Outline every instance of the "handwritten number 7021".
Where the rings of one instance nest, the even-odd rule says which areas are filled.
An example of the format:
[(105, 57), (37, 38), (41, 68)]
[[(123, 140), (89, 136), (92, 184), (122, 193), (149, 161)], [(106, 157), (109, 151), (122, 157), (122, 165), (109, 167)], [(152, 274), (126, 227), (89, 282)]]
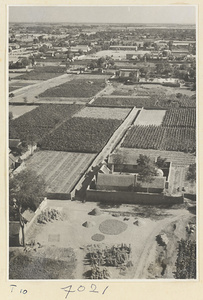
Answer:
[[(74, 290), (72, 285), (69, 285), (69, 286), (62, 288), (66, 293), (65, 299), (67, 299), (70, 293), (80, 292), (80, 293), (85, 291), (86, 290), (85, 286), (81, 285), (75, 290)], [(101, 293), (103, 295), (106, 291), (108, 288), (108, 286), (104, 287), (106, 288), (100, 292), (97, 290), (97, 286), (95, 284), (91, 284), (91, 286), (89, 290), (88, 291), (88, 292), (95, 293)]]

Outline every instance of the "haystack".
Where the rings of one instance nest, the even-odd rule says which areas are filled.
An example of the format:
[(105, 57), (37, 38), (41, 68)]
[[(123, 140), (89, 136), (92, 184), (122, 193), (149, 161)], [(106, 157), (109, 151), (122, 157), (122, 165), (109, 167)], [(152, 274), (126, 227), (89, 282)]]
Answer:
[(96, 216), (101, 215), (101, 212), (99, 208), (95, 208), (88, 214), (91, 215), (95, 215)]
[(94, 225), (94, 223), (89, 221), (87, 221), (85, 222), (81, 225), (87, 228), (93, 227)]

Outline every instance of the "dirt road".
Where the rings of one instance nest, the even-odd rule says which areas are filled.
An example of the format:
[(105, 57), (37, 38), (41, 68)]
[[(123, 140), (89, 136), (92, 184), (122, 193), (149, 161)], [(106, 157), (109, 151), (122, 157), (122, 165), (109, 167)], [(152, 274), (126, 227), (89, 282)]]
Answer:
[(154, 251), (153, 253), (154, 246), (157, 242), (156, 241), (156, 236), (162, 231), (163, 231), (168, 228), (170, 224), (176, 221), (180, 220), (184, 218), (185, 219), (190, 218), (190, 213), (185, 210), (184, 209), (184, 214), (182, 210), (177, 210), (176, 212), (176, 216), (172, 218), (170, 217), (169, 217), (158, 222), (155, 228), (150, 232), (149, 230), (149, 235), (148, 237), (142, 245), (143, 249), (137, 263), (134, 278), (137, 279), (146, 279), (147, 271), (148, 265), (149, 267), (150, 262), (154, 261)]
[(10, 102), (14, 103), (17, 102), (38, 102), (38, 99), (36, 98), (35, 97), (42, 93), (46, 90), (53, 87), (57, 86), (71, 80), (75, 78), (75, 75), (69, 74), (63, 74), (63, 75), (44, 81), (42, 81), (39, 83), (25, 87), (22, 88), (15, 91), (15, 97), (11, 98), (10, 97)]

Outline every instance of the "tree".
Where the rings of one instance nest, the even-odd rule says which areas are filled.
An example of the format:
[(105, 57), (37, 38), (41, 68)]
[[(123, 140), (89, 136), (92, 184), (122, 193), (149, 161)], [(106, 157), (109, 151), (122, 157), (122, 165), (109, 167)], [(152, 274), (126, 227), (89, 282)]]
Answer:
[(162, 168), (166, 166), (166, 158), (163, 158), (160, 156), (157, 157), (156, 166), (161, 169)]
[(43, 198), (46, 194), (45, 189), (45, 183), (43, 179), (37, 175), (34, 171), (26, 169), (16, 175), (10, 179), (9, 184), (9, 220), (19, 220), (22, 231), (22, 242), (24, 247), (25, 245), (24, 224), (24, 220), (22, 215), (25, 210), (28, 209), (35, 211), (41, 202)]
[(29, 65), (30, 64), (30, 60), (27, 58), (25, 57), (21, 59), (21, 64), (23, 68)]
[(196, 181), (196, 162), (195, 164), (191, 164), (188, 169), (187, 176), (186, 174), (187, 180), (188, 180), (193, 183), (194, 182)]
[(154, 176), (157, 176), (157, 171), (155, 163), (149, 157), (145, 155), (140, 154), (138, 159), (137, 160), (137, 168), (139, 176), (142, 182), (152, 182)]
[[(113, 156), (113, 164), (119, 166), (120, 171), (123, 171), (124, 167), (124, 166), (126, 163), (126, 157), (121, 154), (122, 153), (116, 152), (118, 153), (114, 153)], [(112, 171), (114, 171), (113, 169)]]
[(41, 202), (43, 197), (46, 195), (45, 188), (46, 186), (44, 180), (39, 176), (32, 170), (26, 169), (17, 174), (12, 178), (10, 179), (9, 184), (9, 203), (12, 207), (13, 203), (13, 199), (16, 199), (16, 204), (18, 207), (22, 207), (22, 212), (29, 208), (35, 211)]
[(46, 53), (48, 50), (49, 49), (47, 45), (45, 44), (44, 44), (39, 48), (39, 52)]
[(105, 62), (106, 62), (106, 59), (104, 57), (100, 57), (97, 61), (97, 63), (98, 67), (102, 68), (103, 67)]
[(92, 60), (94, 61), (91, 61), (89, 66), (91, 70), (94, 70), (97, 66), (97, 65), (96, 61)]

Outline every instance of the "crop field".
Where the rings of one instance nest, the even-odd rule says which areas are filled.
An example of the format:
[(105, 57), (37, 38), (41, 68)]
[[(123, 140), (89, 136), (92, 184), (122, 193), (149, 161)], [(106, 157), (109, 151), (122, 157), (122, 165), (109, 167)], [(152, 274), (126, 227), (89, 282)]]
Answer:
[(17, 78), (17, 79), (28, 80), (34, 80), (45, 81), (61, 75), (65, 73), (45, 73), (31, 72), (29, 73), (25, 73), (22, 75), (18, 77)]
[(20, 117), (22, 115), (23, 115), (28, 112), (33, 110), (34, 109), (35, 109), (39, 106), (33, 105), (9, 105), (9, 112), (12, 112), (13, 116), (14, 119)]
[(86, 170), (96, 154), (82, 153), (49, 151), (39, 151), (32, 156), (26, 163), (26, 166), (37, 172), (37, 174), (42, 176), (46, 182), (47, 186), (47, 191), (57, 193), (69, 193), (72, 189), (79, 179), (82, 173)]
[(37, 67), (33, 70), (29, 72), (27, 72), (17, 77), (15, 77), (15, 79), (28, 80), (47, 80), (63, 74), (66, 72), (66, 68), (65, 67), (55, 66), (44, 66), (42, 67)]
[(14, 72), (10, 72), (9, 70), (9, 77), (11, 80), (16, 78), (17, 77), (21, 76), (22, 75), (24, 74), (22, 73)]
[(194, 109), (186, 109), (182, 108), (184, 109), (173, 109), (167, 110), (167, 111), (164, 117), (162, 125), (165, 126), (173, 127), (177, 126), (182, 127), (191, 127), (195, 128), (196, 126), (196, 110)]
[(129, 97), (98, 97), (100, 98), (96, 98), (92, 105), (97, 106), (106, 106), (125, 107), (135, 107), (133, 106), (142, 107), (153, 107), (155, 102), (150, 99), (151, 98), (141, 97), (137, 98)]
[(165, 135), (162, 141), (161, 148), (161, 149), (165, 150), (180, 151), (186, 152), (190, 152), (192, 153), (196, 151), (196, 130), (192, 128), (184, 128), (174, 127), (172, 128), (165, 128)]
[(96, 118), (107, 119), (112, 119), (123, 120), (127, 116), (130, 111), (130, 109), (126, 108), (116, 108), (90, 107), (85, 107), (74, 115), (74, 117), (93, 118), (98, 119)]
[(138, 116), (134, 123), (134, 125), (154, 125), (158, 126), (162, 124), (162, 121), (166, 112), (165, 110), (147, 110), (143, 109)]
[(66, 72), (66, 68), (65, 67), (55, 66), (45, 66), (41, 67), (37, 67), (33, 70), (29, 72), (27, 72), (23, 74), (18, 77), (15, 77), (15, 79), (30, 80), (47, 80), (63, 74)]
[(60, 104), (44, 104), (31, 111), (26, 113), (20, 117), (10, 122), (9, 131), (9, 138), (19, 138), (22, 140), (26, 140), (31, 139), (35, 141), (38, 141), (58, 124), (64, 120), (70, 118), (72, 115), (83, 107), (82, 105), (72, 104), (68, 105)]
[(22, 87), (16, 86), (14, 86), (10, 87), (9, 85), (9, 93), (14, 91), (20, 88)]
[(55, 87), (49, 89), (38, 96), (43, 97), (74, 97), (78, 98), (83, 97), (81, 98), (87, 97), (85, 98), (91, 97), (98, 93), (100, 91), (105, 88), (105, 80), (103, 79), (93, 79), (89, 80), (85, 79), (75, 79), (73, 80), (65, 83)]
[(161, 145), (164, 135), (165, 130), (163, 127), (159, 126), (152, 126), (154, 125), (149, 126), (139, 125), (135, 125), (129, 130), (121, 146), (123, 147), (130, 148), (156, 149), (160, 149)]
[(100, 151), (104, 146), (107, 142), (111, 136), (121, 123), (121, 120), (113, 120), (109, 119), (107, 120), (103, 119), (83, 118), (75, 118), (75, 117), (68, 120), (52, 132), (44, 137), (42, 144), (42, 148), (47, 150), (64, 151), (83, 152), (92, 153), (96, 153)]
[(121, 97), (117, 96), (113, 97), (112, 96), (108, 97), (100, 97), (96, 98), (94, 102), (90, 105), (97, 106), (105, 106), (126, 107), (132, 107), (137, 106), (135, 107), (156, 108), (162, 108), (166, 109), (173, 108), (195, 108), (196, 106), (196, 99), (192, 98), (188, 98), (178, 99), (174, 97), (173, 98), (164, 96), (151, 95), (150, 97), (145, 96), (125, 97), (126, 96)]
[(37, 81), (32, 82), (34, 81), (29, 82), (20, 80), (21, 81), (16, 81), (9, 84), (9, 92), (12, 92), (13, 91), (21, 88), (24, 87), (35, 84), (36, 82)]
[(169, 128), (171, 127), (153, 126), (142, 126), (136, 125), (131, 128), (128, 132), (121, 146), (123, 147), (130, 148), (156, 149), (172, 151), (195, 152), (196, 150), (196, 133), (195, 129), (191, 128), (181, 128), (177, 127)]

